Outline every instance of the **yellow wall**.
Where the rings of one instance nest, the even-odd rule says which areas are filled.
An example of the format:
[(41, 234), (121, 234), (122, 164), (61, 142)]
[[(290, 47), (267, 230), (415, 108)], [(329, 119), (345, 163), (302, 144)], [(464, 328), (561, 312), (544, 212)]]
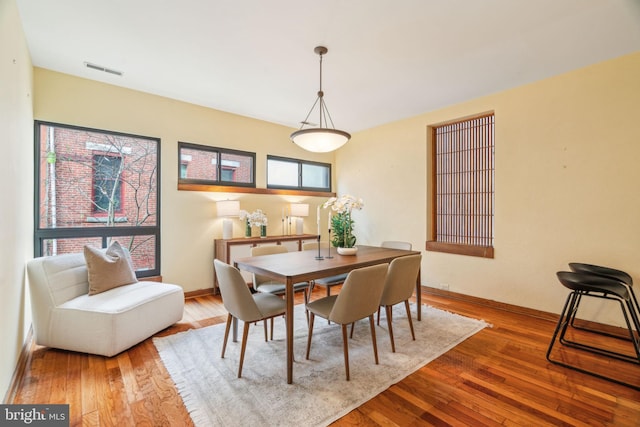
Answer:
[(32, 232), (33, 228), (32, 204), (33, 184), (33, 128), (32, 105), (32, 66), (15, 1), (0, 1), (0, 147), (2, 151), (3, 164), (0, 170), (0, 243), (0, 328), (0, 396), (4, 396), (9, 386), (17, 360), (31, 322), (29, 300), (25, 284), (25, 261), (33, 256)]
[[(640, 168), (638, 164), (640, 157), (640, 56), (639, 52), (552, 78), (358, 133), (336, 156), (338, 190), (362, 197), (366, 204), (365, 210), (356, 214), (360, 243), (376, 243), (388, 239), (410, 240), (416, 248), (424, 248), (426, 237), (427, 200), (426, 193), (427, 170), (426, 129), (428, 125), (491, 110), (495, 111), (496, 132), (495, 259), (484, 259), (424, 251), (422, 280), (424, 284), (437, 287), (447, 283), (452, 291), (542, 310), (559, 313), (567, 293), (554, 276), (556, 272), (567, 268), (567, 262), (576, 261), (612, 266), (627, 271), (640, 283)], [(619, 308), (595, 304), (591, 311), (597, 311), (601, 320), (620, 325)]]
[[(177, 191), (178, 172), (177, 143), (181, 141), (256, 152), (256, 185), (263, 189), (266, 185), (266, 154), (332, 163), (334, 154), (315, 154), (304, 151), (289, 140), (290, 128), (197, 106), (186, 103), (42, 69), (34, 68), (34, 115), (36, 119), (161, 138), (161, 273), (165, 281), (182, 285), (186, 292), (210, 288), (213, 282), (213, 238), (222, 238), (222, 220), (216, 217), (215, 200), (238, 199), (243, 210), (263, 209), (270, 222), (268, 235), (282, 235), (281, 219), (282, 208), (293, 202), (310, 203), (310, 217), (305, 220), (305, 232), (316, 233), (315, 206), (324, 202), (327, 198)], [(234, 236), (241, 237), (244, 232), (243, 226), (237, 218), (234, 222)]]

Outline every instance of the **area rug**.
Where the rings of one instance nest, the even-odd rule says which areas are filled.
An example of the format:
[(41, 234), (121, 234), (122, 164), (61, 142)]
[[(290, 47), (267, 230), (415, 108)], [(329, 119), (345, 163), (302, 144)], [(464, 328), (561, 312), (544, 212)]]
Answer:
[(307, 329), (303, 306), (295, 306), (293, 384), (286, 384), (286, 357), (284, 319), (276, 319), (274, 340), (265, 343), (263, 325), (251, 326), (241, 379), (237, 378), (240, 342), (229, 342), (224, 360), (220, 356), (225, 324), (190, 330), (166, 337), (154, 338), (153, 341), (196, 426), (325, 426), (343, 416), (487, 326), (484, 321), (472, 319), (426, 306), (422, 309), (422, 322), (415, 321), (415, 306), (412, 307), (416, 340), (412, 342), (403, 304), (399, 304), (394, 308), (393, 319), (396, 353), (392, 353), (384, 313), (376, 330), (379, 358), (379, 366), (374, 363), (369, 325), (366, 319), (356, 324), (353, 339), (349, 339), (350, 381), (346, 381), (340, 326), (316, 317), (310, 359), (305, 361)]

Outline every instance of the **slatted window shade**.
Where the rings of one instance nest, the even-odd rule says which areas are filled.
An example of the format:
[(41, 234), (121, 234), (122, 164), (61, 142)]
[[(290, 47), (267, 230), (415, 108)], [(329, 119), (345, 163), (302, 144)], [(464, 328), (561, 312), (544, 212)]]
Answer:
[(431, 233), (426, 249), (437, 251), (493, 258), (494, 176), (494, 114), (487, 114), (473, 118), (432, 127), (433, 192), (432, 196), (433, 210)]

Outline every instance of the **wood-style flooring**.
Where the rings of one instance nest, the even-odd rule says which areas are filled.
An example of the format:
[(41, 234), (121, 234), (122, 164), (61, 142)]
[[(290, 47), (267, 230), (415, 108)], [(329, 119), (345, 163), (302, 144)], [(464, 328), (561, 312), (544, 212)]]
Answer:
[[(544, 357), (556, 323), (550, 316), (538, 316), (525, 310), (515, 312), (496, 304), (483, 304), (482, 300), (455, 298), (455, 294), (428, 294), (425, 288), (423, 302), (432, 306), (489, 322), (492, 326), (481, 331), (450, 351), (337, 421), (335, 426), (408, 426), (412, 425), (457, 426), (640, 426), (640, 391), (550, 364)], [(131, 349), (111, 358), (76, 353), (33, 346), (12, 403), (70, 403), (70, 426), (191, 426), (191, 420), (151, 340), (147, 340)], [(186, 300), (184, 320), (157, 335), (168, 335), (191, 328), (199, 328), (226, 321), (226, 313), (218, 296), (204, 296)], [(590, 366), (614, 372), (623, 379), (640, 385), (640, 365), (569, 354), (565, 357), (578, 357)], [(387, 351), (385, 338), (379, 338), (379, 351)], [(318, 289), (312, 298), (321, 297), (323, 290)]]

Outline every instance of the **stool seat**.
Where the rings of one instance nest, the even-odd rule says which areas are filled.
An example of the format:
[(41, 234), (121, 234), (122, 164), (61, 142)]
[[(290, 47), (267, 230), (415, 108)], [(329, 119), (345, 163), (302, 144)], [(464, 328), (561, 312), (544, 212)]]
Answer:
[(582, 263), (573, 262), (569, 263), (570, 269), (574, 272), (592, 274), (600, 276), (608, 277), (616, 279), (625, 284), (629, 286), (633, 286), (633, 281), (631, 276), (625, 272), (620, 270), (602, 266), (590, 264)]
[(562, 285), (574, 291), (589, 292), (600, 292), (604, 294), (613, 295), (628, 302), (630, 298), (628, 287), (616, 280), (606, 277), (587, 273), (565, 272), (558, 272), (557, 276)]

